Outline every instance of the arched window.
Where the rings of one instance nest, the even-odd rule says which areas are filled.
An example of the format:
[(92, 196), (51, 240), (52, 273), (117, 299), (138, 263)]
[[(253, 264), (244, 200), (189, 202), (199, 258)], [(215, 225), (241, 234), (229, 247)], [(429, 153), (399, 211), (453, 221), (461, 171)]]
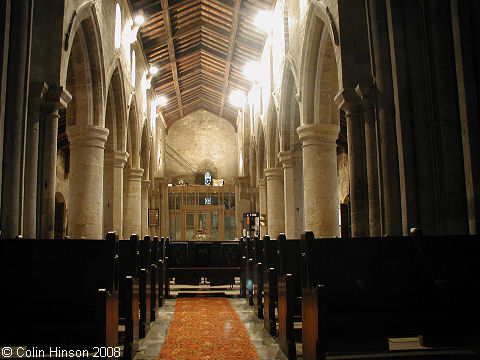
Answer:
[(120, 48), (121, 44), (121, 34), (122, 30), (121, 25), (122, 20), (121, 13), (121, 9), (119, 4), (117, 2), (116, 6), (115, 23), (115, 30), (114, 39), (115, 47), (116, 49)]

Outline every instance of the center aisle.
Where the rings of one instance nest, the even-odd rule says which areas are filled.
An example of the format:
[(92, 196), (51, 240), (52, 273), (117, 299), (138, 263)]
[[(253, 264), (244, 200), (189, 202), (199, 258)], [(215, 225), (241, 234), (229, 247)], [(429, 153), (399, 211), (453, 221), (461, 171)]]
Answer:
[(216, 359), (260, 359), (242, 322), (228, 300), (223, 297), (195, 297), (191, 298), (177, 298), (173, 319), (159, 356), (159, 360), (170, 359), (175, 360)]

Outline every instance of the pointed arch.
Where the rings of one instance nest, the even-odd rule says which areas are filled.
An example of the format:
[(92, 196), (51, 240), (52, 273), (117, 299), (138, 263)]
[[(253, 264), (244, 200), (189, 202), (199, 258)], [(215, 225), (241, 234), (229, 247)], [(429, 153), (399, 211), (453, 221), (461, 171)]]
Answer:
[(73, 16), (72, 24), (66, 45), (67, 49), (63, 59), (67, 71), (63, 72), (61, 81), (72, 95), (73, 99), (67, 110), (67, 126), (76, 124), (100, 126), (104, 126), (105, 73), (100, 27), (93, 2), (89, 1), (77, 9)]
[(258, 180), (263, 179), (264, 177), (264, 169), (266, 168), (265, 143), (265, 134), (263, 124), (259, 118), (257, 122), (256, 139), (256, 148), (257, 152), (256, 153), (257, 157), (256, 162), (256, 176)]
[(152, 138), (150, 134), (149, 126), (146, 121), (142, 130), (141, 146), (140, 157), (140, 167), (144, 169), (143, 178), (145, 180), (149, 180), (150, 170), (150, 160), (151, 142)]
[[(301, 124), (328, 123), (332, 123), (332, 120), (329, 116), (333, 110), (334, 102), (334, 98), (342, 86), (342, 79), (339, 49), (335, 45), (335, 35), (334, 26), (327, 13), (328, 9), (320, 5), (311, 3), (307, 12), (306, 28), (302, 51), (300, 72), (301, 94)], [(338, 124), (338, 107), (336, 110), (336, 120)], [(333, 88), (336, 88), (336, 92), (332, 94)]]
[(127, 133), (127, 137), (126, 148), (129, 155), (127, 162), (127, 167), (134, 168), (140, 168), (140, 163), (139, 130), (138, 115), (136, 103), (136, 99), (133, 94), (130, 99), (130, 104), (128, 108)]
[(278, 154), (280, 150), (280, 142), (278, 120), (278, 116), (277, 111), (273, 97), (271, 97), (269, 103), (268, 109), (266, 115), (266, 125), (267, 129), (266, 134), (266, 159), (267, 167), (270, 168), (278, 167), (279, 162), (278, 158)]

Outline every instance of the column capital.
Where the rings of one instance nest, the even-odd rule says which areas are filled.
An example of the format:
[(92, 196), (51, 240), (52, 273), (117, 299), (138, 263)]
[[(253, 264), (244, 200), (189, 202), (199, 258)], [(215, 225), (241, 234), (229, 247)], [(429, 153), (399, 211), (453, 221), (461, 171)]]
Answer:
[(133, 181), (142, 181), (143, 173), (144, 173), (144, 169), (140, 168), (128, 168), (124, 169), (124, 177), (125, 177)]
[(150, 180), (142, 180), (142, 188), (146, 188), (149, 189), (151, 182)]
[(247, 185), (248, 187), (249, 181), (249, 177), (247, 176), (240, 176), (238, 177), (234, 177), (233, 180), (235, 185)]
[(298, 160), (302, 158), (302, 152), (300, 151), (295, 152), (289, 151), (280, 151), (278, 155), (280, 163), (282, 164), (283, 168), (288, 168), (292, 167), (296, 164)]
[(44, 97), (47, 92), (49, 88), (46, 82), (31, 82), (29, 85), (29, 95), (28, 100), (29, 104), (29, 111), (34, 111), (36, 112), (40, 111), (41, 107)]
[(340, 129), (339, 124), (305, 124), (297, 127), (297, 132), (299, 136), (299, 140), (302, 141), (304, 147), (306, 146), (323, 143), (336, 143)]
[(66, 132), (71, 146), (94, 147), (99, 147), (104, 148), (109, 132), (110, 131), (106, 128), (98, 126), (75, 125), (71, 125), (66, 128)]
[(129, 155), (126, 151), (122, 151), (116, 150), (115, 151), (105, 152), (105, 163), (111, 165), (112, 165), (117, 168), (123, 168), (129, 156)]
[(363, 84), (359, 84), (355, 87), (355, 91), (360, 99), (364, 110), (373, 110), (373, 87), (371, 86), (367, 86)]
[(42, 107), (42, 111), (45, 113), (50, 113), (67, 107), (68, 103), (72, 100), (72, 96), (64, 87), (60, 86), (55, 86), (49, 88), (45, 95), (45, 101)]
[(265, 176), (267, 180), (267, 183), (269, 180), (278, 179), (283, 180), (284, 175), (283, 172), (283, 168), (268, 168), (264, 170)]
[(362, 111), (361, 99), (353, 88), (346, 88), (338, 92), (334, 99), (334, 100), (338, 107), (348, 113), (353, 113)]
[(258, 179), (257, 182), (257, 186), (260, 188), (265, 188), (266, 186), (266, 179), (264, 178), (260, 179)]

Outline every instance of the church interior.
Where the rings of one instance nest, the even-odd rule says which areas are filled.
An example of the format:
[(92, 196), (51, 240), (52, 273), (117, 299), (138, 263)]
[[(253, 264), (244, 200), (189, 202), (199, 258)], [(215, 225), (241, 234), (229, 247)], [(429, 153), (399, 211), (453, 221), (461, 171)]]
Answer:
[(0, 314), (0, 358), (43, 357), (153, 359), (480, 359), (480, 283), (475, 277), (480, 269), (480, 38), (474, 24), (480, 13), (478, 0), (1, 0), (0, 7), (0, 272), (5, 303)]

